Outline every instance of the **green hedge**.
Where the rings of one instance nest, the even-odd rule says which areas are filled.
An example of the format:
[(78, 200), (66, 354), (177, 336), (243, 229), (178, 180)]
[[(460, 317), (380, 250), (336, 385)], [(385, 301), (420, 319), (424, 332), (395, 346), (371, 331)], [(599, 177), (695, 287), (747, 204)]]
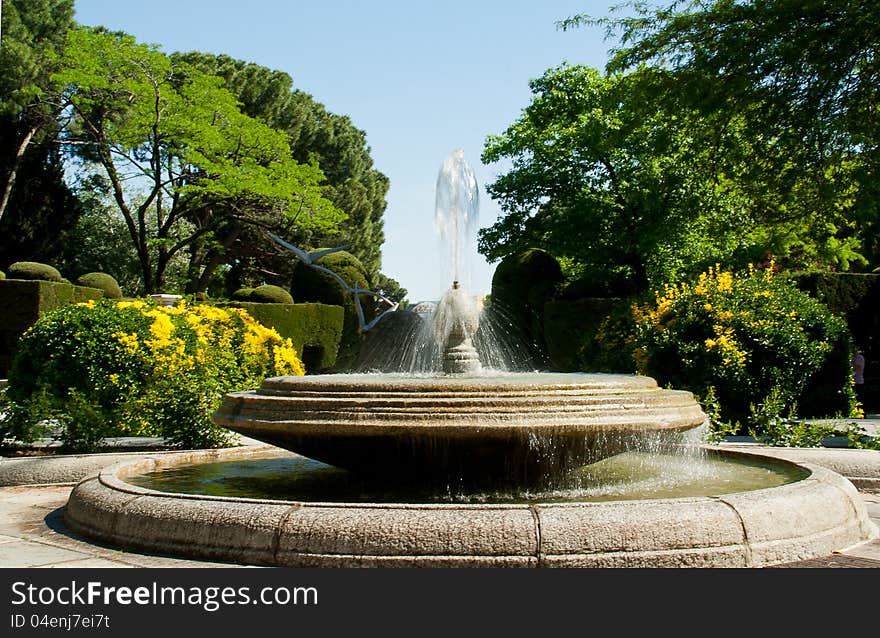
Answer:
[[(335, 364), (336, 369), (349, 370), (355, 367), (363, 341), (353, 297), (332, 275), (299, 262), (294, 270), (291, 286), (291, 293), (297, 301), (341, 306), (345, 312), (341, 338)], [(373, 283), (367, 275), (365, 269), (357, 257), (346, 251), (339, 251), (322, 257), (316, 263), (333, 272), (345, 281), (350, 286), (357, 284), (360, 288), (372, 289)], [(375, 299), (365, 294), (361, 299), (365, 320), (369, 323), (375, 316)]]
[(111, 275), (103, 272), (91, 272), (81, 276), (75, 281), (76, 285), (99, 289), (103, 292), (104, 297), (114, 299), (122, 299), (123, 295), (122, 291), (117, 282)]
[(528, 347), (532, 358), (537, 362), (545, 359), (547, 354), (544, 331), (544, 308), (546, 303), (556, 297), (563, 282), (562, 270), (556, 259), (544, 250), (533, 248), (504, 258), (497, 267), (493, 275), (489, 310), (499, 315), (515, 334), (515, 338)]
[(575, 371), (621, 373), (635, 373), (635, 362), (632, 355), (633, 349), (632, 339), (635, 327), (631, 306), (635, 302), (631, 299), (609, 298), (584, 298), (572, 300), (555, 300), (547, 302), (544, 307), (544, 334), (549, 356), (554, 368), (563, 371)]
[(43, 315), (53, 310), (75, 303), (100, 299), (103, 293), (98, 289), (57, 282), (33, 280), (5, 279), (0, 281), (0, 377), (6, 376), (18, 345), (20, 336)]
[(61, 282), (65, 281), (61, 274), (57, 269), (50, 265), (38, 262), (21, 261), (11, 264), (8, 268), (8, 277), (13, 279), (34, 280)]
[(274, 328), (282, 337), (291, 339), (309, 374), (328, 369), (335, 365), (343, 328), (343, 310), (341, 306), (316, 303), (305, 303), (291, 304), (242, 302), (234, 301), (224, 305), (242, 308), (261, 324)]

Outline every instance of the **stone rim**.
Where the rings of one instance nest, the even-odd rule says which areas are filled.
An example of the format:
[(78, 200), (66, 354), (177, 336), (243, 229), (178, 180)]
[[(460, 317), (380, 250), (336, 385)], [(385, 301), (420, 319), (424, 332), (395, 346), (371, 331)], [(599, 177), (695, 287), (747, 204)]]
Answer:
[[(593, 503), (512, 505), (310, 503), (161, 493), (126, 483), (123, 477), (165, 464), (199, 462), (200, 452), (192, 452), (168, 457), (144, 459), (116, 465), (80, 482), (71, 494), (65, 513), (66, 523), (77, 533), (127, 548), (249, 564), (300, 567), (438, 567), (461, 566), (578, 567), (757, 567), (823, 556), (878, 536), (853, 485), (837, 473), (812, 464), (794, 463), (811, 473), (807, 478), (783, 486), (714, 497)], [(713, 453), (735, 457), (759, 457), (763, 455), (712, 449)]]

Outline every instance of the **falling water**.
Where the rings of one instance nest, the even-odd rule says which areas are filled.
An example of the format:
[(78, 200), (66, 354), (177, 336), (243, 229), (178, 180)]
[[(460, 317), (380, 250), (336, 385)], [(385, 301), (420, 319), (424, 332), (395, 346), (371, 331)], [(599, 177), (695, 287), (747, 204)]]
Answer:
[(456, 149), (448, 156), (437, 177), (435, 197), (435, 227), (441, 243), (441, 250), (446, 252), (448, 281), (458, 281), (467, 284), (470, 277), (468, 260), (472, 239), (475, 235), (477, 227), (479, 207), (478, 187), (474, 171), (465, 159), (463, 149)]
[(470, 270), (479, 214), (479, 189), (473, 169), (466, 160), (462, 149), (456, 149), (446, 159), (439, 172), (436, 184), (434, 221), (443, 260), (444, 271), (450, 284), (435, 306), (433, 312), (419, 314), (419, 322), (398, 313), (378, 325), (362, 348), (357, 369), (363, 371), (403, 372), (411, 374), (434, 374), (443, 372), (444, 350), (454, 329), (463, 325), (472, 326), (473, 345), (484, 368), (490, 371), (526, 371), (534, 368), (526, 347), (517, 340), (518, 331), (495, 309), (486, 309), (482, 300), (468, 290), (467, 282), (472, 278)]

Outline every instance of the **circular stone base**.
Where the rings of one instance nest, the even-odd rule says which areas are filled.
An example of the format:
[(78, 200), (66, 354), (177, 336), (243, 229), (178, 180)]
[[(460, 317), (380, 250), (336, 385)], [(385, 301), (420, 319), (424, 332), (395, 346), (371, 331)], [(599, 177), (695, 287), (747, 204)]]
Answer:
[[(166, 467), (217, 460), (217, 451), (197, 451), (118, 464), (80, 482), (70, 495), (64, 521), (75, 532), (120, 547), (196, 558), (260, 565), (300, 567), (500, 567), (758, 567), (823, 556), (878, 536), (853, 485), (839, 474), (813, 464), (798, 464), (810, 473), (805, 479), (778, 487), (713, 497), (606, 502), (497, 505), (316, 503), (213, 497), (163, 493), (127, 484), (124, 478)], [(231, 449), (222, 454), (228, 460), (254, 452)], [(761, 456), (738, 452), (714, 451), (730, 458)]]
[(244, 435), (371, 478), (393, 477), (427, 484), (550, 485), (563, 481), (567, 472), (628, 449), (639, 448), (642, 439), (654, 443), (702, 425), (706, 417), (690, 392), (662, 389), (649, 377), (630, 375), (567, 373), (488, 374), (420, 377), (390, 374), (347, 374), (268, 378), (257, 391), (228, 394), (213, 418), (215, 423)]

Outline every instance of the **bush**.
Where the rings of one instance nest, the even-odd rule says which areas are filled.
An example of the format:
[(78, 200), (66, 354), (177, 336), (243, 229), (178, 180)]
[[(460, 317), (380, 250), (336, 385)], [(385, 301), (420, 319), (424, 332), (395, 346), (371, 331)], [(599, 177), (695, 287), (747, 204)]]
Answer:
[(270, 303), (293, 304), (294, 300), (289, 292), (278, 286), (272, 285), (261, 285), (251, 291), (248, 301), (259, 303)]
[(106, 436), (163, 436), (175, 445), (193, 448), (226, 445), (231, 433), (212, 424), (210, 417), (226, 392), (254, 388), (268, 375), (305, 373), (292, 343), (252, 319), (244, 310), (217, 308), (205, 305), (166, 308), (142, 301), (100, 300), (69, 306), (45, 315), (23, 335), (9, 375), (4, 419), (0, 423), (0, 435), (26, 442), (41, 435), (40, 424), (52, 419), (61, 426), (61, 438), (69, 449), (88, 450)]
[(633, 335), (635, 331), (631, 299), (607, 298), (586, 298), (573, 300), (559, 299), (546, 303), (544, 309), (544, 334), (549, 356), (555, 370), (620, 373), (631, 373), (635, 371), (633, 355)]
[(323, 371), (333, 367), (336, 361), (341, 338), (344, 316), (343, 308), (339, 306), (313, 303), (283, 304), (271, 304), (248, 302), (231, 302), (230, 305), (244, 309), (258, 322), (274, 329), (284, 338), (288, 338), (299, 353), (308, 373)]
[(244, 287), (237, 290), (232, 294), (232, 299), (239, 301), (251, 301), (251, 297), (255, 288), (248, 287)]
[(491, 290), (491, 312), (496, 313), (510, 326), (510, 333), (528, 350), (530, 358), (540, 365), (547, 357), (544, 331), (544, 309), (547, 302), (555, 298), (563, 282), (563, 275), (559, 262), (544, 250), (533, 248), (505, 257), (498, 265), (493, 276)]
[[(291, 288), (298, 301), (342, 306), (344, 310), (343, 332), (337, 355), (336, 369), (347, 370), (355, 366), (362, 341), (362, 337), (353, 297), (332, 275), (299, 262), (294, 271)], [(353, 255), (344, 250), (324, 255), (317, 263), (333, 272), (350, 286), (357, 284), (360, 288), (371, 289), (371, 282), (361, 262)], [(361, 298), (366, 322), (371, 321), (375, 316), (374, 300), (366, 297)]]
[(824, 416), (853, 413), (857, 410), (848, 363), (852, 345), (845, 322), (825, 306), (768, 269), (733, 274), (716, 267), (701, 275), (696, 283), (666, 286), (653, 303), (636, 306), (636, 361), (639, 372), (652, 376), (662, 384), (693, 391), (699, 397), (716, 396), (722, 421), (738, 424), (737, 429), (760, 428), (768, 422), (768, 405), (776, 412), (799, 412), (804, 416)]
[(9, 266), (7, 275), (11, 279), (37, 280), (57, 282), (64, 282), (64, 279), (58, 270), (47, 264), (37, 262), (21, 261), (16, 262)]
[(0, 280), (6, 279), (6, 276), (4, 272), (2, 271), (0, 271)]
[(81, 286), (95, 288), (101, 290), (105, 298), (114, 299), (121, 299), (123, 295), (121, 290), (117, 282), (111, 275), (101, 272), (92, 272), (81, 276), (75, 281), (76, 285)]

